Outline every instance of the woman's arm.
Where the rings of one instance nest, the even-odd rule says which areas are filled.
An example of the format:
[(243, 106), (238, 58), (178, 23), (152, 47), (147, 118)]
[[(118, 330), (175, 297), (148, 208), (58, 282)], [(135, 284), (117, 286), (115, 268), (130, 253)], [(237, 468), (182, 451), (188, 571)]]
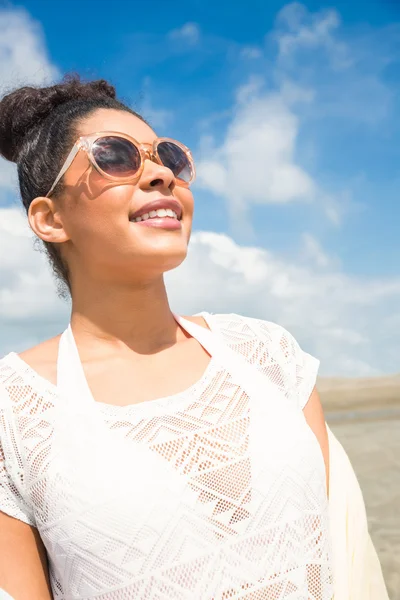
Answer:
[(323, 410), (321, 403), (319, 394), (316, 388), (314, 388), (308, 401), (303, 410), (306, 421), (314, 433), (320, 445), (325, 464), (326, 470), (327, 490), (329, 494), (329, 444), (328, 437)]
[(38, 532), (35, 528), (9, 516), (0, 511), (0, 587), (16, 600), (53, 600), (49, 580), (47, 565), (46, 553)]

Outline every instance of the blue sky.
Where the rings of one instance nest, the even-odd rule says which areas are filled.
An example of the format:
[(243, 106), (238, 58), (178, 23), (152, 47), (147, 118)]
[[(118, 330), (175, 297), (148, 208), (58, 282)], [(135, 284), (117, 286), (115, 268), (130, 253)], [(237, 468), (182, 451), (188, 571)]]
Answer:
[[(103, 1), (26, 0), (23, 4), (0, 1), (0, 27), (4, 42), (0, 42), (0, 74), (4, 88), (19, 82), (57, 79), (66, 72), (78, 72), (86, 78), (109, 78), (122, 98), (145, 115), (159, 134), (178, 138), (193, 149), (200, 174), (194, 188), (196, 203), (194, 251), (191, 265), (197, 264), (196, 252), (207, 253), (210, 272), (223, 261), (224, 277), (242, 278), (251, 296), (270, 293), (271, 282), (260, 288), (241, 265), (247, 248), (261, 253), (266, 272), (274, 266), (295, 290), (288, 300), (289, 307), (278, 311), (273, 301), (252, 300), (236, 293), (233, 285), (231, 298), (213, 293), (204, 298), (205, 308), (247, 312), (253, 315), (282, 320), (314, 350), (331, 361), (337, 352), (350, 352), (348, 360), (325, 368), (326, 373), (365, 374), (396, 370), (400, 323), (400, 267), (399, 140), (400, 126), (400, 6), (394, 0), (286, 3), (279, 1), (251, 0), (239, 3), (206, 0), (127, 2), (112, 3)], [(16, 202), (9, 166), (0, 164), (0, 201), (5, 209)], [(183, 291), (176, 301), (189, 309), (203, 309)], [(24, 343), (17, 326), (6, 325), (10, 342)], [(7, 269), (0, 273), (0, 290), (9, 289)], [(184, 291), (184, 270), (170, 280)], [(313, 289), (305, 302), (301, 283), (306, 279)], [(215, 261), (212, 248), (220, 243), (225, 246)], [(303, 320), (308, 305), (311, 313), (325, 316)], [(380, 343), (388, 346), (387, 355), (378, 358)], [(277, 302), (285, 302), (285, 293), (278, 291)], [(239, 251), (225, 245), (224, 239), (237, 245)], [(331, 298), (325, 307), (323, 289)], [(201, 237), (201, 231), (220, 238)], [(377, 332), (369, 333), (371, 320)], [(345, 334), (354, 327), (354, 336)], [(4, 32), (12, 32), (5, 42)]]

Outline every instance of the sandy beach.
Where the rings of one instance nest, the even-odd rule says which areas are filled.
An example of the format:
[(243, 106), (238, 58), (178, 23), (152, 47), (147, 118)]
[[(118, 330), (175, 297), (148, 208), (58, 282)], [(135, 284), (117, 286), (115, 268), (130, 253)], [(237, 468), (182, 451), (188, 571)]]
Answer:
[(371, 535), (380, 558), (390, 600), (400, 600), (400, 375), (399, 376), (364, 379), (339, 379), (321, 378), (318, 384), (328, 423), (345, 448), (353, 464), (362, 488), (367, 509)]

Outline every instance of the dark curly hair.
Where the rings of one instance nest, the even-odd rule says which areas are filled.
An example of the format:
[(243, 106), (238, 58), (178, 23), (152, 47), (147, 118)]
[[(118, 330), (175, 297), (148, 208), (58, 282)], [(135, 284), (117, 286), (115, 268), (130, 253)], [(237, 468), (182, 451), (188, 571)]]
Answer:
[[(46, 87), (22, 87), (4, 96), (0, 102), (0, 153), (4, 158), (17, 164), (20, 192), (23, 204), (27, 212), (33, 199), (47, 194), (68, 154), (76, 140), (78, 122), (94, 111), (101, 108), (115, 109), (129, 112), (144, 121), (142, 117), (117, 99), (115, 88), (104, 80), (85, 82), (75, 75), (65, 77), (61, 83)], [(58, 245), (43, 242), (45, 250), (55, 275), (71, 291), (68, 267), (62, 259)], [(53, 196), (59, 196), (63, 189), (62, 180), (57, 186)]]

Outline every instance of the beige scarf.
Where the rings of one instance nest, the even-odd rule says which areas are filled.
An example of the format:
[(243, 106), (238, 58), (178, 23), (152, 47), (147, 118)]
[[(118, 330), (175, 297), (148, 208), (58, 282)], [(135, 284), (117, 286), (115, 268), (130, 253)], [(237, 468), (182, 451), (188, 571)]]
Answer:
[(330, 455), (330, 484), (329, 505), (333, 560), (335, 600), (389, 600), (378, 557), (369, 534), (365, 506), (361, 490), (357, 479), (348, 457), (342, 446), (328, 427)]

